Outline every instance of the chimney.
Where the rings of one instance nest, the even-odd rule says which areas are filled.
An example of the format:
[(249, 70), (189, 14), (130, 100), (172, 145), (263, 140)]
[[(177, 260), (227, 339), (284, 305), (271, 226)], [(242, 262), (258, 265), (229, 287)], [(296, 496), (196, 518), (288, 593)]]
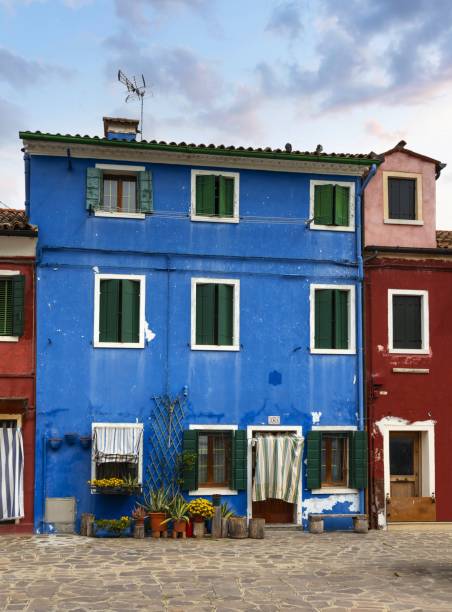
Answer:
[(103, 117), (104, 131), (105, 138), (109, 140), (116, 140), (135, 141), (137, 133), (139, 132), (138, 128), (139, 120), (122, 118)]

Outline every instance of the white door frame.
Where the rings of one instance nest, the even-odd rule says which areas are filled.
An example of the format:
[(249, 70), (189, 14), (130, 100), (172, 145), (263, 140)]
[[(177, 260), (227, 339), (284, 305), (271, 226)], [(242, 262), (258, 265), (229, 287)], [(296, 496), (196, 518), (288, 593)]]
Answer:
[[(248, 519), (252, 518), (252, 446), (253, 432), (259, 431), (266, 432), (276, 431), (285, 432), (295, 432), (297, 435), (302, 436), (302, 426), (290, 426), (256, 425), (249, 425), (247, 428), (247, 517)], [(300, 475), (299, 496), (296, 505), (296, 519), (294, 524), (301, 524), (302, 520), (302, 507), (303, 473), (303, 469), (301, 469)]]
[(394, 431), (420, 433), (421, 483), (421, 497), (429, 497), (435, 494), (435, 443), (434, 432), (435, 422), (430, 420), (411, 423), (401, 423), (393, 422), (391, 417), (387, 417), (377, 423), (383, 438), (384, 483), (384, 488), (385, 500), (390, 493), (390, 432)]

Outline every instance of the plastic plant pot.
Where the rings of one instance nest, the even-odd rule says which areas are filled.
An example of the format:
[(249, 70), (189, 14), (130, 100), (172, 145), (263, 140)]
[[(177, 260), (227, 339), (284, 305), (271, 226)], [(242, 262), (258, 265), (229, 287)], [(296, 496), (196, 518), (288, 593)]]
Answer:
[(55, 451), (59, 449), (61, 446), (62, 442), (62, 438), (49, 438), (48, 440), (48, 444), (51, 449)]
[(92, 442), (91, 436), (81, 436), (79, 437), (80, 445), (81, 445), (83, 449), (89, 449), (91, 446), (91, 440)]
[(65, 434), (64, 435), (65, 440), (68, 445), (74, 445), (78, 437), (78, 434), (74, 432), (70, 432)]

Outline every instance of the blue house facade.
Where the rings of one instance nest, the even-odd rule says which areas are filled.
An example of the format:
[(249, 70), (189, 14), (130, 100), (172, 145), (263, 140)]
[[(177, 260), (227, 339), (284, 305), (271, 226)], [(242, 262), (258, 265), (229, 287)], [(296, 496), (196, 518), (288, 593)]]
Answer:
[[(281, 151), (135, 141), (136, 121), (105, 119), (105, 138), (21, 133), (25, 149), (27, 212), (39, 229), (37, 273), (37, 397), (35, 530), (45, 532), (79, 519), (82, 512), (93, 512), (97, 518), (117, 517), (129, 512), (137, 499), (134, 495), (104, 495), (87, 482), (116, 476), (139, 486), (158, 482), (163, 462), (182, 463), (179, 484), (188, 497), (220, 494), (240, 515), (265, 517), (267, 522), (305, 524), (309, 512), (363, 512), (368, 460), (363, 428), (361, 283), (362, 279), (360, 198), (364, 178), (377, 161), (372, 156)], [(281, 456), (277, 441), (290, 439), (290, 455)], [(271, 461), (276, 483), (265, 476), (265, 461)]]

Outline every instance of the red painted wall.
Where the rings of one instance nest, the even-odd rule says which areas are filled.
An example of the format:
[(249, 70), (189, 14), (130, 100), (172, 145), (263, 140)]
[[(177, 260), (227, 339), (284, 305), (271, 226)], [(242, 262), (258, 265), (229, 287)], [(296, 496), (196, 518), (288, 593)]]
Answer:
[[(435, 421), (435, 459), (436, 481), (435, 486), (437, 521), (452, 521), (451, 451), (452, 445), (452, 258), (433, 256), (429, 258), (414, 255), (395, 258), (379, 256), (367, 262), (365, 277), (365, 318), (367, 386), (367, 413), (369, 434), (370, 464), (369, 492), (371, 513), (375, 517), (377, 511), (384, 508), (383, 463), (383, 452), (382, 437), (374, 423), (386, 416), (400, 417), (409, 421), (423, 421), (431, 419)], [(388, 289), (406, 289), (427, 290), (429, 294), (429, 317), (430, 353), (425, 355), (388, 354)], [(412, 368), (429, 368), (429, 374), (401, 374), (392, 372), (393, 367)], [(372, 397), (372, 379), (382, 384), (380, 388), (388, 394)]]
[[(35, 312), (35, 300), (34, 258), (24, 258), (17, 257), (6, 260), (0, 258), (0, 270), (15, 270), (25, 275), (25, 310), (24, 333), (18, 342), (0, 342), (0, 398), (24, 397), (28, 399), (28, 412), (22, 415), (22, 430), (24, 442), (24, 503), (25, 517), (17, 524), (0, 524), (0, 534), (5, 533), (32, 532), (33, 528), (34, 478), (35, 434)], [(0, 412), (9, 413), (13, 411), (6, 405), (0, 406)]]

